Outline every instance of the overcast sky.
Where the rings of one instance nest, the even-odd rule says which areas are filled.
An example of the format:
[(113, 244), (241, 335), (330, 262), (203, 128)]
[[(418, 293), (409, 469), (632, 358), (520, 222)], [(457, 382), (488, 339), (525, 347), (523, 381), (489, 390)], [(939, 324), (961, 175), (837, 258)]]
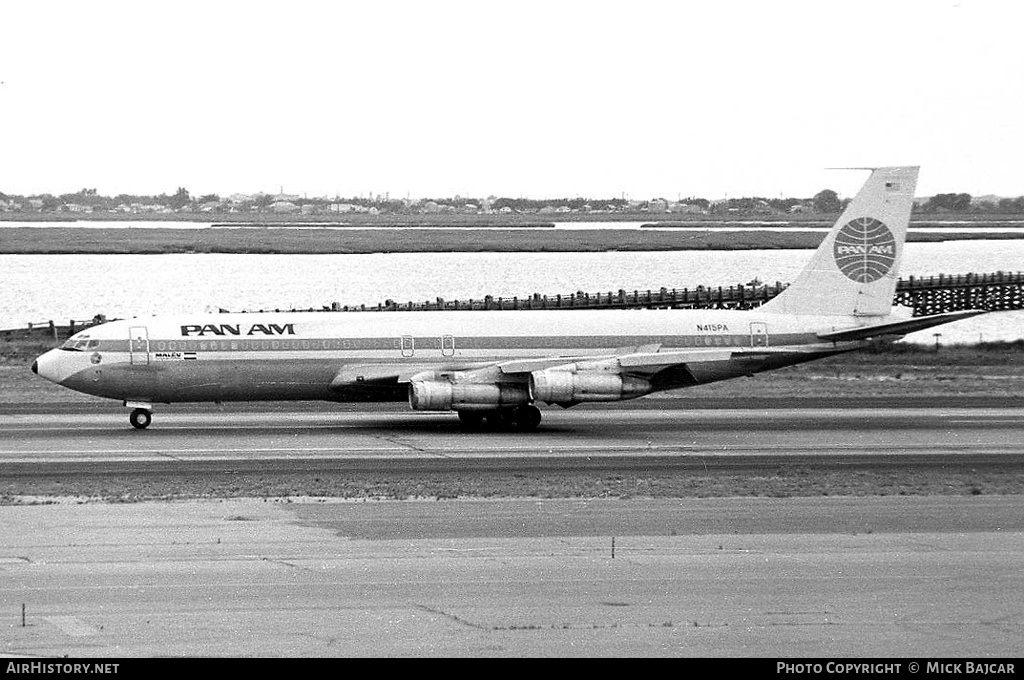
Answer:
[(1024, 2), (963, 0), (811, 2), (533, 0), (265, 2), (36, 1), (4, 3), (0, 52), (0, 191), (13, 194), (64, 193), (95, 187), (102, 195), (172, 193), (182, 185), (194, 195), (285, 191), (309, 196), (474, 197), (651, 197), (810, 196), (827, 187), (852, 196), (865, 173), (825, 170), (834, 166), (922, 165), (917, 195), (951, 192), (1024, 196), (1024, 50), (1020, 45)]

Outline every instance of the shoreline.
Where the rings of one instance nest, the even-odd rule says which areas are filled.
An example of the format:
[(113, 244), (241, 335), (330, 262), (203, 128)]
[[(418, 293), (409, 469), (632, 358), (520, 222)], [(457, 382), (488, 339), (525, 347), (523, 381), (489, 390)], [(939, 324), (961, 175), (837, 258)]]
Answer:
[[(1, 229), (0, 255), (164, 254), (344, 254), (452, 252), (564, 252), (815, 249), (823, 236), (813, 232), (769, 232), (757, 229), (726, 231), (709, 228), (705, 231), (680, 231), (649, 229), (554, 229), (538, 226), (520, 229), (482, 226), (376, 228), (307, 226), (296, 225), (297, 228), (192, 229), (176, 228), (141, 228), (13, 227)], [(955, 240), (1024, 240), (1024, 227), (1017, 232), (974, 233), (955, 230), (908, 234), (908, 242), (939, 242)]]

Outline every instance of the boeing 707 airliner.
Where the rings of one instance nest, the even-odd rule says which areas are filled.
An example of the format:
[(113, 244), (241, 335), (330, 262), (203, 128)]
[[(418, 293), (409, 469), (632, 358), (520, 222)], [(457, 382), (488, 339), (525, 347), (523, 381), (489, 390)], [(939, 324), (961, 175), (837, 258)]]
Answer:
[(183, 315), (120, 320), (89, 328), (36, 359), (32, 368), (40, 376), (74, 390), (122, 401), (131, 410), (129, 422), (139, 430), (150, 426), (155, 403), (279, 400), (405, 401), (417, 411), (455, 411), (466, 427), (491, 426), (532, 431), (541, 421), (540, 403), (568, 407), (589, 402), (612, 402), (756, 373), (866, 347), (876, 338), (895, 337), (984, 312), (968, 311), (916, 318), (896, 313), (892, 306), (918, 173), (918, 167), (876, 167), (795, 281), (776, 297), (754, 310), (695, 310), (687, 309), (385, 312), (310, 312)]

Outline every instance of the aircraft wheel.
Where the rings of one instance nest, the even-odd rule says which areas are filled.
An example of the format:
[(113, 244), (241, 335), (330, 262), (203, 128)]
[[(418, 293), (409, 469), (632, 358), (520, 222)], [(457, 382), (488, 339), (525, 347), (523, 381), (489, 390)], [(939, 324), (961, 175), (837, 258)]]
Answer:
[(487, 426), (491, 429), (500, 431), (509, 429), (513, 423), (511, 409), (501, 409), (492, 411), (486, 413)]
[(461, 410), (457, 412), (460, 422), (465, 429), (479, 429), (483, 422), (484, 414), (478, 411)]
[(152, 415), (150, 411), (138, 408), (131, 411), (129, 418), (131, 425), (137, 429), (144, 429), (148, 427), (152, 420)]
[(530, 405), (522, 405), (513, 410), (512, 414), (512, 419), (516, 429), (523, 431), (532, 431), (540, 424), (542, 417), (541, 411), (536, 406)]

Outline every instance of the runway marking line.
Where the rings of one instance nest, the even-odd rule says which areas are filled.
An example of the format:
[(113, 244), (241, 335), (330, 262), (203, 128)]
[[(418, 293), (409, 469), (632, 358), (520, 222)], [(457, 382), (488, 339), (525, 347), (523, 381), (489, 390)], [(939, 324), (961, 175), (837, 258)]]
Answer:
[[(855, 445), (819, 447), (795, 447), (780, 445), (725, 447), (666, 446), (662, 447), (610, 445), (606, 446), (558, 446), (539, 452), (529, 448), (496, 447), (492, 448), (472, 447), (456, 450), (419, 450), (406, 447), (352, 448), (342, 447), (252, 449), (248, 448), (185, 449), (173, 450), (91, 449), (69, 458), (67, 449), (0, 450), (0, 456), (11, 456), (7, 463), (41, 462), (41, 456), (60, 456), (70, 461), (110, 462), (97, 456), (119, 456), (126, 460), (153, 458), (174, 460), (183, 463), (201, 461), (230, 460), (259, 460), (261, 455), (300, 454), (292, 457), (296, 462), (327, 459), (340, 460), (399, 454), (396, 458), (415, 458), (448, 459), (496, 457), (503, 455), (525, 455), (542, 460), (549, 457), (618, 454), (644, 458), (644, 454), (663, 457), (675, 453), (681, 458), (744, 456), (762, 454), (769, 455), (781, 452), (791, 455), (860, 455), (875, 454), (883, 456), (895, 453), (923, 455), (949, 453), (963, 454), (963, 447), (955, 443), (943, 445), (903, 445), (894, 450), (887, 446), (883, 453), (876, 448)], [(1023, 453), (1024, 449), (1015, 445), (994, 445), (975, 452), (979, 455), (1013, 455)], [(242, 456), (222, 454), (247, 454)]]

